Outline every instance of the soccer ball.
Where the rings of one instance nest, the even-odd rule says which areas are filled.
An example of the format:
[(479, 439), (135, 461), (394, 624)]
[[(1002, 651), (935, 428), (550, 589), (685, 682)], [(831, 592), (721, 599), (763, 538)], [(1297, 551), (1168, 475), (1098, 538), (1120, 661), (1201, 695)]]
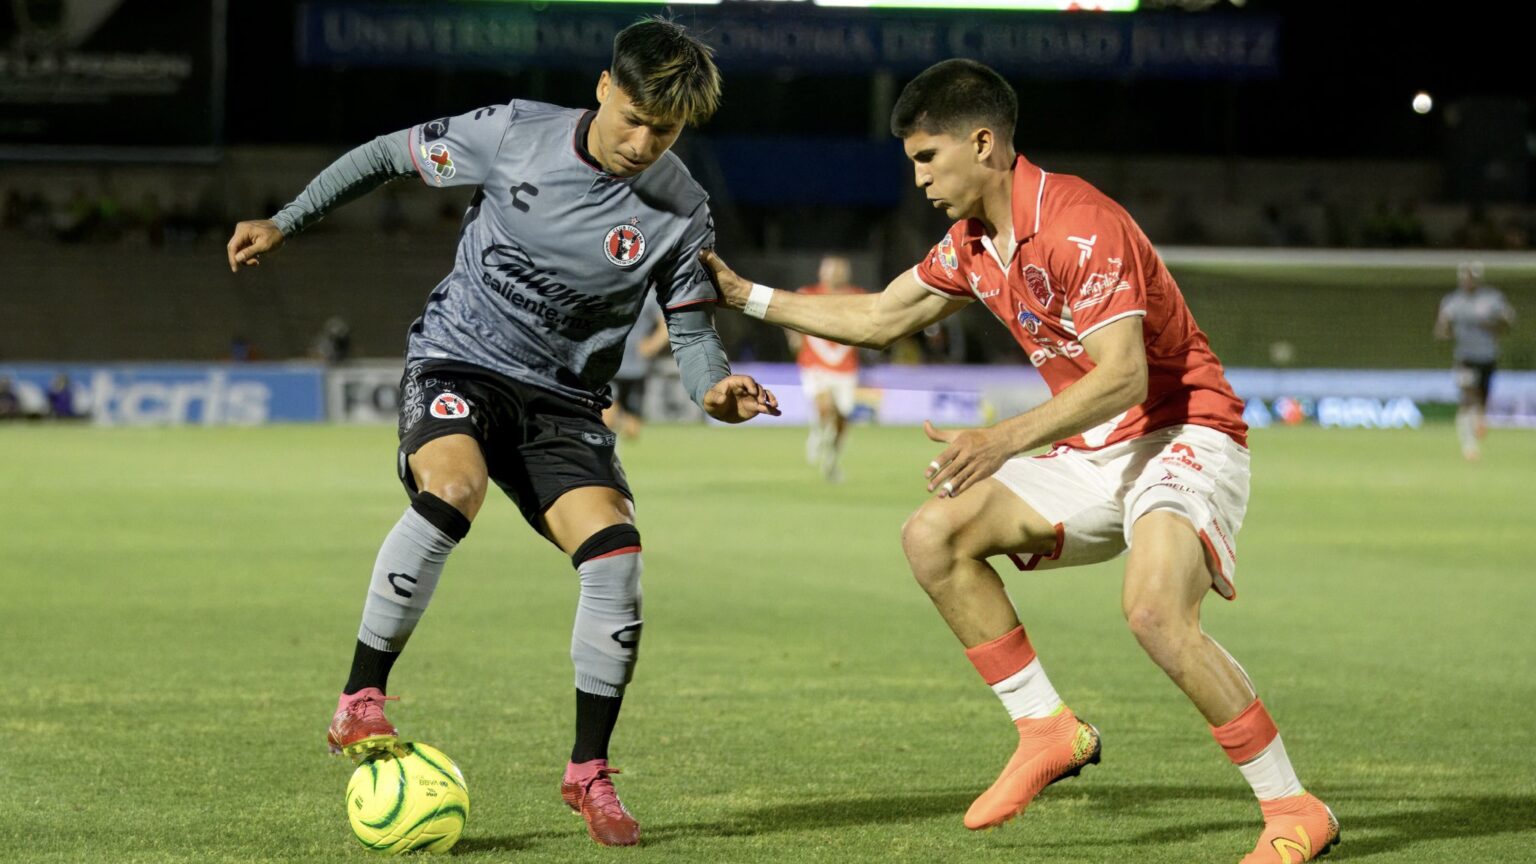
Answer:
[(367, 849), (390, 856), (418, 850), (434, 853), (447, 852), (459, 839), (469, 812), (469, 797), (462, 773), (448, 757), (436, 748), (417, 742), (404, 742), (394, 751), (374, 755), (359, 765), (347, 785), (346, 802), (349, 821), (356, 837)]

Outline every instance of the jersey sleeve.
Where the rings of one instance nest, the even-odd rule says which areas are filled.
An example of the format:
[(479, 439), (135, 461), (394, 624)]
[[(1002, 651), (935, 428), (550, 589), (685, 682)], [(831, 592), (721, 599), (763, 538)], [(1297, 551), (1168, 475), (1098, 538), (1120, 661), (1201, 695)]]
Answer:
[(1066, 211), (1054, 219), (1052, 227), (1042, 232), (1049, 275), (1063, 292), (1063, 321), (1070, 321), (1079, 340), (1114, 321), (1133, 316), (1145, 316), (1148, 312), (1146, 257), (1151, 251), (1122, 215), (1094, 206), (1080, 206)]
[(680, 241), (665, 265), (659, 268), (655, 278), (657, 300), (667, 312), (698, 304), (718, 302), (718, 295), (706, 269), (698, 257), (700, 251), (715, 246), (714, 223), (706, 201), (699, 204), (692, 214)]
[(1514, 309), (1502, 292), (1495, 291), (1496, 303), (1496, 313), (1508, 326), (1513, 326), (1516, 319), (1516, 314)]
[(912, 270), (915, 277), (929, 292), (951, 299), (974, 299), (974, 295), (969, 289), (961, 272), (959, 258), (954, 236), (960, 230), (957, 225), (949, 231)]
[(514, 111), (514, 104), (484, 107), (460, 115), (440, 118), (412, 127), (408, 133), (408, 151), (416, 171), (427, 185), (440, 187), (481, 185), (487, 179), (498, 152), (507, 134)]

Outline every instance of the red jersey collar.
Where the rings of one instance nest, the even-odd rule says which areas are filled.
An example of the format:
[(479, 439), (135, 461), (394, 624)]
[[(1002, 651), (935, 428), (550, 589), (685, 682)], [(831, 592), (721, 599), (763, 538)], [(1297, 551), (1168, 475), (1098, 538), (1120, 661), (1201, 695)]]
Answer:
[[(1011, 182), (1012, 213), (1014, 241), (1020, 244), (1037, 233), (1041, 226), (1041, 207), (1046, 173), (1029, 161), (1020, 153), (1015, 160)], [(978, 243), (986, 233), (985, 227), (981, 220), (972, 218), (964, 222), (963, 239), (967, 242)]]

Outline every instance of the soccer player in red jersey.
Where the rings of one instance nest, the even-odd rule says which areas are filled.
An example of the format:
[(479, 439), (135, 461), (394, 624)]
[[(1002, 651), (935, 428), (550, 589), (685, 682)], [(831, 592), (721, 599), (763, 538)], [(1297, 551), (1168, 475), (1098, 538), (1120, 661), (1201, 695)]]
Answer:
[[(849, 416), (853, 413), (858, 380), (859, 360), (857, 350), (851, 346), (788, 330), (786, 334), (800, 370), (803, 393), (813, 410), (807, 441), (806, 457), (809, 463), (818, 467), (828, 482), (840, 482), (842, 478), (840, 459)], [(850, 282), (851, 266), (846, 256), (828, 255), (820, 261), (817, 283), (800, 287), (799, 292), (806, 294), (856, 294), (865, 292)]]
[[(1270, 715), (1241, 666), (1201, 629), (1200, 610), (1209, 591), (1235, 598), (1236, 539), (1248, 498), (1249, 460), (1241, 405), (1155, 248), (1123, 208), (1080, 178), (1046, 172), (1014, 152), (1017, 96), (997, 72), (971, 60), (949, 60), (929, 68), (906, 87), (893, 110), (892, 127), (914, 166), (916, 186), (955, 222), (926, 258), (875, 295), (829, 297), (777, 291), (736, 276), (712, 251), (701, 252), (729, 305), (768, 322), (846, 344), (882, 348), (979, 300), (1006, 326), (1054, 393), (1045, 404), (986, 428), (925, 432), (944, 448), (926, 469), (929, 498), (903, 527), (903, 547), (911, 569), (1017, 726), (1020, 744), (994, 784), (977, 798), (964, 819), (972, 830), (999, 825), (1021, 813), (1044, 787), (1100, 759), (1099, 730), (1075, 717), (1050, 683), (990, 557), (1005, 555), (1024, 570), (1098, 563), (1128, 551), (1122, 595), (1123, 615), (1141, 646), (1193, 702), (1259, 799), (1266, 826), (1244, 864), (1294, 864), (1320, 857), (1338, 841), (1339, 824), (1324, 802), (1304, 791)], [(1019, 455), (1049, 443), (1052, 448), (1037, 457)]]

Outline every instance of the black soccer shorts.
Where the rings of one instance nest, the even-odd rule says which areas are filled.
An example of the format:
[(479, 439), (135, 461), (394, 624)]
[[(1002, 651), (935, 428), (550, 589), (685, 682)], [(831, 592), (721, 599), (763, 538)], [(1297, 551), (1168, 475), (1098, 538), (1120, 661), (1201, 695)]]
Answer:
[(467, 434), (479, 441), (491, 479), (512, 499), (530, 525), (542, 533), (541, 516), (565, 491), (588, 486), (609, 487), (634, 500), (615, 450), (616, 436), (603, 424), (599, 409), (520, 382), (483, 367), (450, 361), (428, 361), (408, 364), (401, 383), (397, 472), (408, 493), (417, 492), (407, 459), (427, 442), (450, 434)]
[(1455, 371), (1458, 387), (1462, 389), (1470, 389), (1476, 392), (1481, 402), (1486, 403), (1489, 395), (1491, 380), (1496, 369), (1496, 362), (1480, 362), (1458, 361), (1455, 367)]

